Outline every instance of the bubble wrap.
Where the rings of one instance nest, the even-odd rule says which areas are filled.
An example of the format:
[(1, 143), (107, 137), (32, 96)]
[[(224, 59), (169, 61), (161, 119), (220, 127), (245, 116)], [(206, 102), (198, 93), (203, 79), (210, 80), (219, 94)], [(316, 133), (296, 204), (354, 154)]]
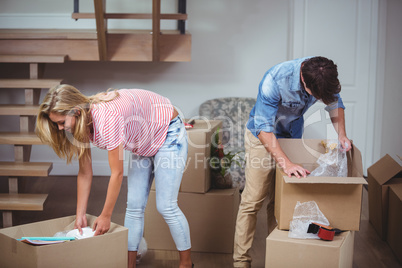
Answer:
[(309, 224), (313, 222), (329, 226), (329, 222), (322, 212), (320, 210), (317, 205), (315, 201), (310, 201), (302, 203), (298, 202), (297, 203), (294, 210), (293, 219), (290, 223), (290, 225), (288, 237), (292, 238), (307, 239), (320, 239), (317, 234), (307, 233)]
[(325, 143), (324, 142), (327, 152), (323, 154), (318, 158), (317, 163), (319, 165), (316, 169), (311, 172), (310, 176), (345, 177), (347, 177), (348, 170), (347, 169), (347, 162), (346, 151), (342, 149), (340, 145), (337, 140), (330, 140)]

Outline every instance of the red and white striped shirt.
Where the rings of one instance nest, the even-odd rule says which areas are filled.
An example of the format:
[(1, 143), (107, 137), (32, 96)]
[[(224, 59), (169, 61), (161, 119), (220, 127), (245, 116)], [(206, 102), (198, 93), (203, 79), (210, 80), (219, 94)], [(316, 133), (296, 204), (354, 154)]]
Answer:
[(90, 138), (94, 145), (99, 148), (109, 150), (113, 150), (123, 143), (123, 148), (141, 156), (151, 156), (155, 155), (164, 142), (174, 109), (172, 105), (168, 99), (155, 93), (149, 91), (137, 89), (120, 89), (118, 97), (111, 101), (98, 103), (93, 105), (91, 111), (94, 131)]

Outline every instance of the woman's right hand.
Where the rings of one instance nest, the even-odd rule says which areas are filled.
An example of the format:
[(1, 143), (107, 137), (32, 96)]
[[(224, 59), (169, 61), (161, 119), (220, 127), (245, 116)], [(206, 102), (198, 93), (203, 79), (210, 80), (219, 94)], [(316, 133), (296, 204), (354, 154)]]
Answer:
[(82, 234), (82, 228), (87, 226), (87, 220), (86, 216), (87, 206), (91, 188), (93, 172), (92, 169), (92, 161), (90, 147), (88, 150), (88, 157), (82, 156), (79, 160), (79, 170), (77, 178), (77, 198), (76, 219), (74, 228), (78, 229), (80, 234)]
[(76, 218), (76, 220), (74, 225), (74, 229), (78, 229), (80, 234), (82, 235), (83, 234), (82, 229), (82, 228), (87, 226), (87, 221), (86, 216), (85, 214), (81, 216), (77, 215)]

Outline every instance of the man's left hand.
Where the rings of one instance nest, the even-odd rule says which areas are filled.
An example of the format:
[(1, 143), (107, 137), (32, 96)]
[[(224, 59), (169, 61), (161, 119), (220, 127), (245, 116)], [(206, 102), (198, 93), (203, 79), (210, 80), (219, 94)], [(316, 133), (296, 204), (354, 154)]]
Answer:
[(343, 150), (347, 151), (351, 150), (352, 146), (352, 144), (350, 140), (345, 136), (339, 136), (339, 141)]

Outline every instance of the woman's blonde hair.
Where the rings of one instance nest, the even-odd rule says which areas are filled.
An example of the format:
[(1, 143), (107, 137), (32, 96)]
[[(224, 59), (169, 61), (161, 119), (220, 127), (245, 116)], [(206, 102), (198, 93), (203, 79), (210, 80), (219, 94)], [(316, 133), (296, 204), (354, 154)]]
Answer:
[[(90, 112), (92, 104), (109, 101), (115, 99), (119, 95), (116, 89), (112, 95), (110, 91), (102, 92), (92, 96), (87, 97), (74, 87), (66, 84), (62, 84), (54, 87), (49, 90), (45, 96), (43, 101), (40, 106), (36, 122), (36, 127), (35, 132), (42, 142), (51, 146), (55, 152), (61, 159), (66, 159), (69, 164), (73, 158), (90, 157), (89, 152), (90, 145), (89, 134), (89, 127), (92, 123)], [(49, 115), (51, 113), (66, 116), (74, 116), (76, 120), (74, 129), (72, 134), (63, 130), (59, 130), (58, 125), (50, 120)]]

